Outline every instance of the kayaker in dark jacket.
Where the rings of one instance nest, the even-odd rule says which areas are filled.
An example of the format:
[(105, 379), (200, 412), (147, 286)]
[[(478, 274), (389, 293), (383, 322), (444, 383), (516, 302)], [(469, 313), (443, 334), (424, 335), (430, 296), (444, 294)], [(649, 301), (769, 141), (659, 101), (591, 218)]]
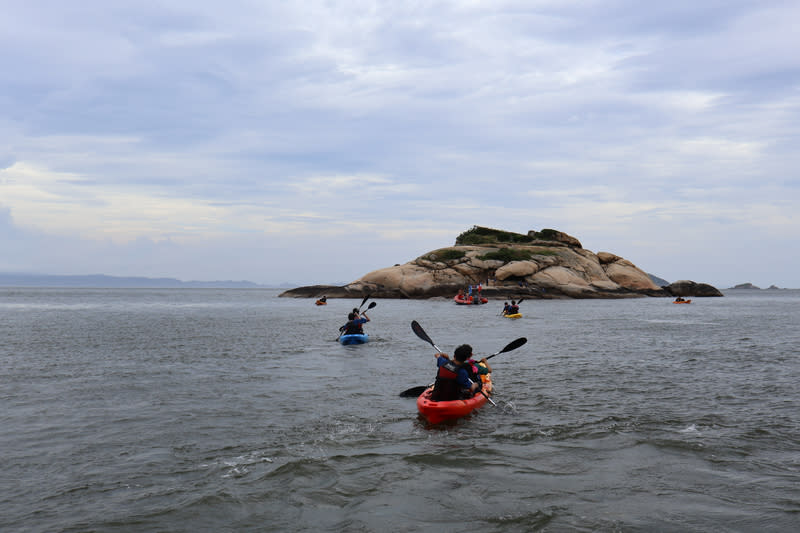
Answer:
[(348, 314), (348, 322), (343, 326), (345, 335), (360, 334), (364, 334), (363, 328), (363, 324), (370, 321), (369, 317), (364, 313), (360, 316), (353, 312)]
[(452, 361), (446, 353), (438, 353), (434, 355), (437, 359), (438, 370), (431, 399), (435, 401), (450, 401), (472, 396), (479, 388), (479, 380), (470, 379), (470, 365), (467, 361), (472, 354), (472, 347), (466, 344), (456, 347)]

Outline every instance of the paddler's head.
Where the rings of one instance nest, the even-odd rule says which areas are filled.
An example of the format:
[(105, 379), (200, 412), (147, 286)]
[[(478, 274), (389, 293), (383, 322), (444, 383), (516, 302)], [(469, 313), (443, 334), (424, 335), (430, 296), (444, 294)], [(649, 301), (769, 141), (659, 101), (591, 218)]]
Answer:
[(472, 353), (472, 348), (469, 344), (464, 344), (457, 347), (454, 352), (454, 358), (457, 362), (462, 363), (471, 357)]

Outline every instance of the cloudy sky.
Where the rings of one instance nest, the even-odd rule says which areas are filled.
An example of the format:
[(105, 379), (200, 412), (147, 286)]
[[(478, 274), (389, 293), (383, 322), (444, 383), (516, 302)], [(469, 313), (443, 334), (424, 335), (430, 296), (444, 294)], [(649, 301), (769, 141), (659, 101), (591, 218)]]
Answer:
[(800, 33), (800, 2), (715, 0), (658, 3), (629, 0), (430, 1), (426, 2), (199, 0), (173, 2), (0, 0), (0, 272), (168, 277), (186, 280), (246, 280), (262, 283), (343, 283), (452, 243), (460, 233), (476, 224), (519, 232), (553, 228), (577, 237), (589, 251), (610, 251), (669, 281), (688, 279), (725, 288), (742, 282), (800, 288)]

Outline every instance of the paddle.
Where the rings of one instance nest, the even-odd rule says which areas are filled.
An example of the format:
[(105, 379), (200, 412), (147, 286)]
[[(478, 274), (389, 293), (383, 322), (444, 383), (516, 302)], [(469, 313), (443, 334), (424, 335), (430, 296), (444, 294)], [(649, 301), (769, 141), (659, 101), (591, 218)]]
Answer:
[(517, 339), (513, 341), (507, 345), (501, 350), (486, 357), (487, 360), (499, 354), (514, 350), (525, 344), (527, 342), (527, 338), (523, 337)]
[[(346, 328), (346, 324), (339, 328), (340, 333), (336, 340), (338, 342)], [(368, 306), (366, 310), (368, 310), (372, 309), (377, 306), (377, 302), (372, 301)], [(364, 303), (369, 296), (368, 296), (364, 298), (364, 300), (361, 305), (363, 306)], [(360, 312), (360, 307), (359, 310)]]
[(436, 349), (438, 353), (442, 353), (442, 350), (434, 343), (421, 326), (416, 320), (411, 322), (411, 327), (415, 334), (421, 339), (429, 343)]
[[(413, 331), (418, 337), (432, 345), (440, 354), (442, 350), (434, 343), (417, 321), (412, 321), (411, 326)], [(500, 350), (486, 357), (487, 360), (499, 354), (514, 350), (527, 343), (527, 338), (522, 337), (513, 341)], [(427, 386), (416, 386), (400, 393), (400, 397), (417, 397), (429, 387)], [(480, 391), (492, 405), (496, 405), (482, 389)]]
[(422, 394), (424, 391), (430, 387), (430, 384), (425, 386), (419, 386), (413, 387), (404, 391), (400, 393), (400, 397), (413, 397), (415, 398)]

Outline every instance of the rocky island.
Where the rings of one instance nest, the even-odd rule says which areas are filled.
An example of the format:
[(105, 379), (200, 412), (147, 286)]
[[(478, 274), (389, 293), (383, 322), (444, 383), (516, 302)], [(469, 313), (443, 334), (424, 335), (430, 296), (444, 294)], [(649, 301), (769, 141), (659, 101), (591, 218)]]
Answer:
[(655, 285), (650, 276), (628, 260), (608, 252), (594, 253), (583, 248), (579, 240), (565, 233), (553, 229), (533, 230), (523, 234), (476, 226), (459, 235), (452, 246), (431, 251), (404, 264), (375, 270), (344, 286), (319, 285), (300, 287), (283, 292), (280, 297), (343, 298), (363, 297), (419, 299), (455, 296), (459, 289), (480, 285), (482, 296), (490, 299), (531, 298), (612, 298), (690, 296), (722, 296), (721, 292), (709, 285), (684, 280), (661, 287)]

